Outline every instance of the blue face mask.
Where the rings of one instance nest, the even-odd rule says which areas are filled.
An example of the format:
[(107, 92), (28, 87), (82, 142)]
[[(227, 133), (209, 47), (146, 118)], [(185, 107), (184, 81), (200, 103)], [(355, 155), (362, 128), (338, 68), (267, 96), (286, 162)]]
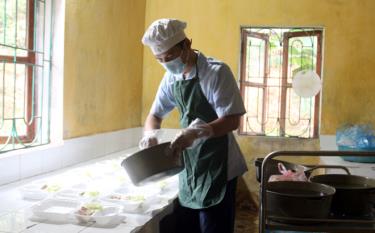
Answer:
[(171, 73), (176, 75), (178, 74), (182, 74), (185, 68), (185, 64), (182, 61), (181, 57), (180, 56), (170, 61), (162, 63), (161, 64), (165, 69)]

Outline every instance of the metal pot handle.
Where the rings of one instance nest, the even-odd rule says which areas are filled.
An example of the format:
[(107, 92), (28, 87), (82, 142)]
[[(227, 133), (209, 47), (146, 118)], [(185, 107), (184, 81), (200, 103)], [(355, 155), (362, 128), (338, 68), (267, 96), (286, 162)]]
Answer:
[(312, 172), (317, 169), (323, 168), (328, 169), (326, 168), (340, 169), (344, 170), (348, 175), (352, 175), (351, 174), (348, 168), (344, 166), (336, 165), (318, 165), (316, 166), (315, 166), (306, 170), (305, 173), (307, 178), (309, 178)]
[(375, 207), (375, 189), (373, 189), (369, 191), (370, 199), (370, 201), (373, 206), (374, 209)]

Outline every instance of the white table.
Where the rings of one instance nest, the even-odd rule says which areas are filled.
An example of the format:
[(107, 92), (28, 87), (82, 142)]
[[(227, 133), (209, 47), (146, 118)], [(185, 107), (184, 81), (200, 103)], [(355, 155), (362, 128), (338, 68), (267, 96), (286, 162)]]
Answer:
[[(339, 165), (347, 167), (353, 175), (364, 176), (366, 177), (375, 178), (375, 163), (359, 163), (346, 161), (344, 160), (340, 157), (320, 157), (321, 163), (325, 165)], [(331, 171), (331, 169), (328, 169), (327, 173), (345, 173), (341, 170), (335, 169)]]
[(42, 221), (37, 221), (32, 218), (33, 214), (30, 207), (38, 202), (34, 201), (24, 200), (19, 192), (19, 188), (32, 182), (37, 180), (59, 175), (72, 169), (76, 170), (90, 165), (95, 163), (120, 157), (138, 150), (135, 147), (127, 150), (111, 154), (106, 156), (57, 171), (51, 173), (45, 174), (6, 185), (0, 186), (0, 233), (29, 233), (33, 232), (38, 233), (105, 233), (121, 233), (135, 232), (148, 233), (159, 233), (159, 223), (162, 218), (173, 211), (173, 201), (177, 196), (172, 197), (162, 206), (151, 213), (143, 214), (125, 214), (126, 217), (123, 223), (111, 228), (96, 227), (93, 223), (81, 224), (74, 223), (58, 224)]

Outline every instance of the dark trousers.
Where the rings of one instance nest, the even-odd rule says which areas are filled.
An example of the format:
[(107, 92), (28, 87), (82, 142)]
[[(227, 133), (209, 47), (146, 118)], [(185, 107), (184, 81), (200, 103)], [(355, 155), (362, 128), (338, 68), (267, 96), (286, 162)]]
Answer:
[(228, 181), (225, 195), (223, 200), (217, 205), (207, 208), (198, 210), (189, 208), (183, 207), (179, 205), (176, 210), (176, 233), (233, 233), (234, 229), (235, 211), (235, 196), (236, 192), (237, 178), (235, 178), (230, 181)]

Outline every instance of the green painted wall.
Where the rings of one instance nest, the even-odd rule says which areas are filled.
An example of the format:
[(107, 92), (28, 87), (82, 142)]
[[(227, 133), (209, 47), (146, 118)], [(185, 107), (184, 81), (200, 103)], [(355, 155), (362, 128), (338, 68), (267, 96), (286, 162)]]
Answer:
[(143, 34), (145, 11), (145, 0), (66, 0), (66, 6), (64, 80), (64, 139), (140, 126), (141, 122), (142, 77), (143, 47), (140, 41)]

